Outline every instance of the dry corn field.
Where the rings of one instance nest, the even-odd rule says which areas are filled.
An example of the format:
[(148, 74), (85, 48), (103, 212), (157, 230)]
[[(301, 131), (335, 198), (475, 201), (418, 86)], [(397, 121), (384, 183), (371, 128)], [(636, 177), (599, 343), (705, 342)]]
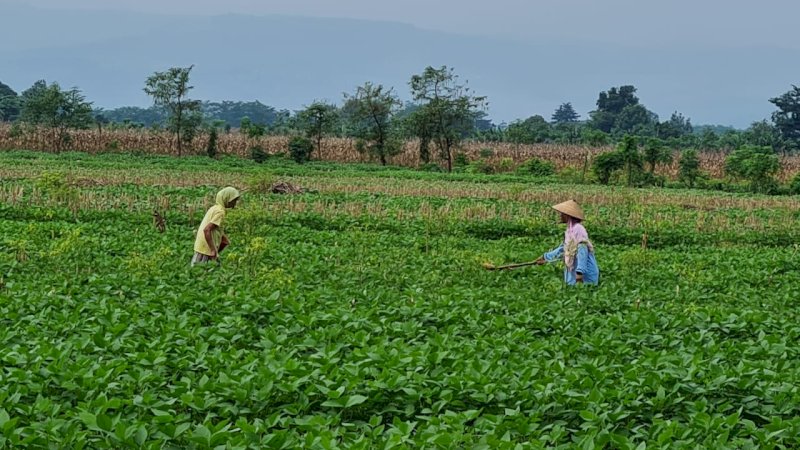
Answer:
[[(486, 162), (500, 172), (513, 170), (520, 164), (533, 157), (552, 162), (558, 171), (568, 168), (583, 170), (590, 167), (593, 159), (597, 154), (611, 150), (613, 147), (592, 147), (577, 145), (543, 144), (532, 145), (486, 142), (465, 142), (457, 149), (471, 160), (478, 160), (483, 149), (492, 149), (492, 154)], [(82, 130), (70, 132), (69, 150), (91, 153), (122, 152), (139, 152), (156, 155), (177, 155), (173, 135), (162, 131), (140, 130)], [(269, 154), (285, 153), (289, 136), (270, 136), (254, 139), (234, 131), (219, 136), (218, 151), (223, 154), (246, 158), (252, 146), (259, 145)], [(20, 133), (12, 133), (10, 125), (0, 123), (0, 150), (22, 149), (52, 151), (57, 148), (56, 141), (50, 132), (30, 130)], [(375, 160), (357, 150), (353, 139), (343, 138), (325, 138), (319, 153), (316, 149), (311, 158), (325, 161), (349, 163), (354, 162), (375, 162)], [(723, 178), (726, 153), (704, 151), (699, 154), (701, 169), (714, 178)], [(405, 143), (402, 153), (388, 159), (389, 164), (406, 167), (419, 167), (421, 163), (418, 152), (418, 143), (412, 140)], [(800, 156), (781, 156), (781, 170), (777, 175), (778, 181), (785, 182), (800, 172)], [(185, 155), (202, 154), (208, 137), (200, 134), (184, 151)], [(657, 173), (675, 180), (678, 172), (678, 158), (674, 158), (672, 163), (658, 168)]]

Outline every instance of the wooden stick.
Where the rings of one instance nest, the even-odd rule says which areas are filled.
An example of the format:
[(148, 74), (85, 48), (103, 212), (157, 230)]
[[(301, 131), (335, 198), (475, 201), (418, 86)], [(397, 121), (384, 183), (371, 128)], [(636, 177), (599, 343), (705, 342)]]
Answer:
[(483, 265), (485, 269), (490, 270), (506, 270), (529, 266), (538, 264), (535, 260), (531, 262), (517, 263), (499, 266), (494, 266), (493, 264), (487, 263)]

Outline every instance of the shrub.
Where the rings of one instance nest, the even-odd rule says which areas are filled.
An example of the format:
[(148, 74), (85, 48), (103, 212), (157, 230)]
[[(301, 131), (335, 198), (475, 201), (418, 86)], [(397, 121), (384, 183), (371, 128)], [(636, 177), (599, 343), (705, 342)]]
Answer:
[(755, 192), (768, 193), (774, 193), (777, 189), (777, 183), (774, 176), (780, 168), (780, 162), (777, 156), (770, 147), (762, 146), (756, 146), (746, 145), (730, 154), (726, 160), (726, 165), (725, 169), (727, 173), (735, 177), (749, 181), (751, 190)]
[(800, 172), (793, 177), (793, 178), (790, 183), (789, 188), (789, 193), (792, 195), (800, 195)]
[(216, 158), (217, 154), (217, 147), (218, 135), (216, 127), (212, 127), (209, 132), (208, 143), (207, 141), (206, 152), (208, 157), (212, 158)]
[(469, 165), (470, 163), (469, 159), (467, 155), (463, 153), (457, 153), (454, 158), (454, 159), (453, 163), (455, 167), (465, 167)]
[(555, 172), (555, 166), (552, 162), (546, 161), (537, 158), (533, 158), (526, 161), (517, 168), (516, 173), (520, 175), (524, 175), (541, 176), (541, 177), (553, 175)]
[(623, 168), (625, 164), (624, 155), (618, 151), (614, 151), (610, 152), (602, 153), (596, 156), (593, 163), (593, 171), (601, 184), (608, 184), (614, 172)]
[(314, 146), (311, 140), (305, 137), (299, 136), (295, 136), (289, 141), (288, 146), (290, 156), (297, 164), (302, 164), (308, 161), (313, 150)]
[(434, 163), (426, 163), (420, 167), (421, 172), (422, 171), (429, 172), (443, 172), (443, 170), (438, 164)]
[(699, 167), (699, 161), (697, 151), (692, 149), (687, 149), (681, 153), (681, 158), (679, 164), (679, 180), (686, 184), (689, 188), (693, 188), (701, 174)]
[(260, 145), (255, 145), (250, 148), (251, 159), (257, 163), (262, 163), (266, 160), (268, 155), (266, 153)]

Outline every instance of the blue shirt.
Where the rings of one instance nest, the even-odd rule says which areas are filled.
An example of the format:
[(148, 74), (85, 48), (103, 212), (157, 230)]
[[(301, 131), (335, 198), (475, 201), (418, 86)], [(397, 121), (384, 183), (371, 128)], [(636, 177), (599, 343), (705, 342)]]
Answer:
[[(564, 274), (565, 282), (569, 285), (575, 285), (577, 281), (576, 277), (579, 272), (583, 275), (583, 283), (588, 284), (598, 284), (599, 280), (599, 271), (594, 254), (588, 250), (587, 244), (579, 244), (577, 251), (574, 270), (571, 271), (565, 267)], [(553, 250), (544, 254), (544, 259), (548, 262), (553, 262), (563, 258), (564, 250), (563, 242), (560, 246)]]

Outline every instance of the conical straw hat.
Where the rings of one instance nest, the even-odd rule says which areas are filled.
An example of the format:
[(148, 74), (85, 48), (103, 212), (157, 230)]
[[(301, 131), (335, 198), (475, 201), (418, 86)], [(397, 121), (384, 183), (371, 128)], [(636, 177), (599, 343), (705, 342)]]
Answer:
[(581, 208), (578, 203), (573, 200), (569, 200), (553, 206), (554, 209), (562, 213), (577, 219), (584, 220), (584, 214)]

